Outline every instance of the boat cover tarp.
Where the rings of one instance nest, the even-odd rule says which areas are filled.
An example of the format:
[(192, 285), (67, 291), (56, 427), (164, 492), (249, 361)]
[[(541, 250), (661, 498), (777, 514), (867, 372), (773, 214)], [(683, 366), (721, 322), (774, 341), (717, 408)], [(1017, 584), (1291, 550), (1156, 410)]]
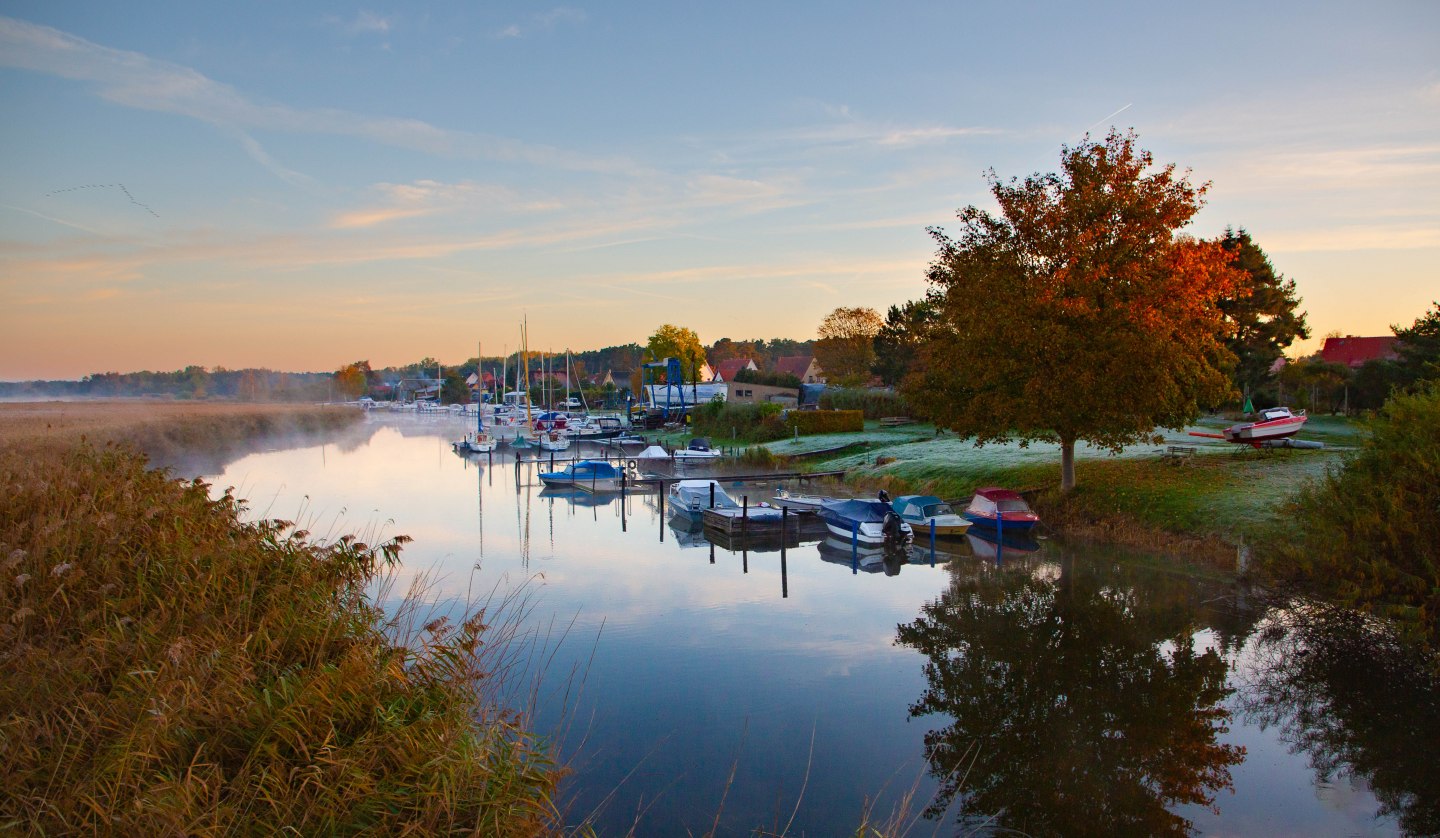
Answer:
[(837, 519), (842, 519), (849, 522), (872, 523), (884, 523), (886, 513), (891, 512), (889, 504), (878, 500), (851, 499), (842, 501), (828, 502), (822, 505), (822, 510), (830, 516)]

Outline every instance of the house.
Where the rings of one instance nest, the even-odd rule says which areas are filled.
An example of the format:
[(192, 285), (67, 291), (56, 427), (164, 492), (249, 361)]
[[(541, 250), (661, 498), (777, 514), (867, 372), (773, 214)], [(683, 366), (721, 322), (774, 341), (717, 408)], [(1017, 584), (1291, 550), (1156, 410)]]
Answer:
[(796, 407), (798, 403), (798, 394), (796, 389), (792, 387), (783, 387), (746, 383), (729, 383), (728, 388), (727, 402), (758, 403), (769, 402), (776, 403), (788, 408)]
[(1351, 368), (1357, 368), (1372, 360), (1397, 360), (1399, 356), (1397, 348), (1398, 338), (1391, 336), (1369, 337), (1359, 337), (1348, 335), (1343, 337), (1329, 337), (1325, 339), (1320, 352), (1321, 359), (1329, 363), (1342, 364)]
[(751, 358), (730, 358), (718, 363), (715, 368), (714, 380), (720, 382), (733, 382), (737, 373), (741, 370), (748, 370), (758, 372), (758, 368)]
[(826, 380), (824, 372), (815, 361), (813, 356), (786, 356), (775, 359), (775, 372), (792, 375), (799, 379), (802, 384), (825, 384)]
[(591, 376), (587, 382), (587, 386), (594, 389), (603, 389), (607, 387), (616, 388), (616, 381), (611, 370), (607, 370), (603, 373)]

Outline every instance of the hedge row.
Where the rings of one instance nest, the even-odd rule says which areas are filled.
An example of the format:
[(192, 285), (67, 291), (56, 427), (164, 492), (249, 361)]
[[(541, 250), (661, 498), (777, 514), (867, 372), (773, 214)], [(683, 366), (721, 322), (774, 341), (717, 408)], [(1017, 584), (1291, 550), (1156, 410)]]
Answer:
[(864, 431), (864, 413), (859, 410), (820, 410), (818, 411), (791, 411), (788, 415), (787, 424), (801, 433), (810, 434)]
[(862, 411), (865, 418), (874, 419), (890, 416), (899, 416), (914, 415), (906, 400), (898, 394), (888, 391), (851, 389), (827, 389), (820, 398), (819, 405), (822, 410), (855, 410)]

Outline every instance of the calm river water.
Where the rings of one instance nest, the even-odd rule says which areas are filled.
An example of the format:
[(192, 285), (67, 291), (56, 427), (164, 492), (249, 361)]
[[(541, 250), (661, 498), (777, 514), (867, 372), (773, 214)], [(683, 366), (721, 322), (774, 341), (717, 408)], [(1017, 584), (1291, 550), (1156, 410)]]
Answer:
[[(298, 520), (315, 534), (411, 535), (399, 583), (428, 572), (436, 599), (524, 591), (514, 612), (537, 641), (519, 665), (544, 676), (535, 700), (539, 727), (557, 737), (574, 770), (566, 796), (571, 821), (591, 817), (602, 834), (704, 834), (719, 818), (719, 834), (744, 835), (755, 829), (809, 836), (851, 834), (868, 808), (881, 821), (899, 806), (919, 821), (913, 834), (1023, 831), (1028, 834), (1382, 835), (1440, 830), (1440, 772), (1434, 760), (1440, 692), (1399, 650), (1365, 637), (1362, 625), (1269, 608), (1230, 582), (1180, 570), (1163, 558), (1039, 540), (1037, 550), (1002, 549), (974, 540), (935, 557), (917, 550), (905, 564), (864, 561), (811, 540), (786, 549), (734, 550), (668, 525), (653, 493), (595, 497), (542, 491), (533, 465), (458, 457), (448, 447), (467, 427), (457, 419), (379, 416), (329, 442), (259, 451), (229, 463), (179, 465), (249, 500), (254, 515)], [(756, 502), (773, 494), (773, 485), (736, 489)]]

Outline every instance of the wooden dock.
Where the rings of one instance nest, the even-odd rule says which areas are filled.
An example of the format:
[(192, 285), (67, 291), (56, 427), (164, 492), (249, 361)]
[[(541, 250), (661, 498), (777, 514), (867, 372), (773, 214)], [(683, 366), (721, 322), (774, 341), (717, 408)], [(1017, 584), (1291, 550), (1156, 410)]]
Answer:
[(705, 480), (712, 479), (723, 484), (752, 482), (844, 478), (845, 470), (819, 472), (770, 472), (758, 474), (738, 475), (727, 474), (687, 475), (674, 476), (668, 475), (657, 475), (646, 477), (637, 477), (630, 481), (633, 485), (658, 485), (663, 489), (670, 484), (684, 480)]

